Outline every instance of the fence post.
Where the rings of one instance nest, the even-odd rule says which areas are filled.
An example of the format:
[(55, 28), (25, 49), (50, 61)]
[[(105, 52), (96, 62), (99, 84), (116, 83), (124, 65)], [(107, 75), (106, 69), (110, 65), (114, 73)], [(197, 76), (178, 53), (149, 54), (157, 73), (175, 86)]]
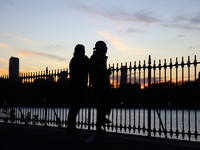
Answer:
[(151, 103), (150, 105), (151, 101), (150, 103), (151, 97), (151, 92), (150, 94), (151, 90), (150, 91), (151, 87), (151, 67), (152, 69), (151, 64), (151, 57), (149, 54), (148, 67), (148, 101), (147, 99), (148, 103), (148, 138), (152, 137), (151, 136)]
[(48, 71), (48, 67), (46, 67), (46, 72), (44, 73), (45, 79), (45, 84), (44, 82), (45, 86), (45, 92), (44, 90), (45, 94), (44, 93), (45, 97), (44, 95), (45, 100), (44, 98), (45, 113), (45, 122), (44, 126), (47, 127), (47, 99), (46, 101), (47, 95), (47, 83)]
[(88, 131), (92, 130), (91, 129), (91, 80), (89, 76), (89, 87), (87, 95), (88, 93), (87, 97), (88, 95)]
[(47, 103), (45, 99), (44, 102), (45, 112), (44, 116), (45, 114), (44, 119), (44, 126), (47, 127)]

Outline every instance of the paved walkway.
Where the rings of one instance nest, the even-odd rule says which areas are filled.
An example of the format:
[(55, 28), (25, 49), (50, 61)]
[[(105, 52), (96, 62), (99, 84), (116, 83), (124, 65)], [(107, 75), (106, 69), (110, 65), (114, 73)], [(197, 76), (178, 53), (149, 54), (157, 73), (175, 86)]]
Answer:
[(81, 130), (71, 133), (67, 133), (64, 128), (47, 127), (31, 126), (19, 125), (13, 124), (15, 125), (0, 123), (0, 150), (12, 150), (10, 149), (20, 150), (51, 150), (109, 150), (158, 150), (200, 150), (200, 142), (189, 142), (177, 140), (170, 140), (158, 138), (154, 138), (148, 139), (147, 137), (112, 133), (105, 133), (96, 135), (94, 131), (89, 132), (87, 131)]

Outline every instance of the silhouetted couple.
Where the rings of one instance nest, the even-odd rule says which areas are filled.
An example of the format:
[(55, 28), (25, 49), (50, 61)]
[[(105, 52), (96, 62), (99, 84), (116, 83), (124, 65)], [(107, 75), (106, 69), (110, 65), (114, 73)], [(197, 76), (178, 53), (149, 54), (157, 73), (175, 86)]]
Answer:
[(76, 45), (74, 52), (74, 57), (71, 59), (70, 64), (70, 87), (73, 99), (72, 100), (72, 105), (71, 105), (68, 117), (68, 125), (67, 129), (76, 129), (76, 117), (79, 112), (80, 109), (83, 101), (83, 96), (85, 91), (87, 87), (88, 79), (88, 73), (90, 73), (90, 81), (94, 92), (98, 98), (98, 102), (97, 121), (96, 128), (97, 126), (97, 132), (99, 132), (104, 131), (100, 128), (106, 124), (104, 123), (110, 123), (110, 121), (105, 116), (110, 114), (110, 112), (111, 108), (109, 106), (110, 102), (109, 102), (111, 90), (110, 79), (109, 81), (109, 76), (111, 72), (107, 67), (107, 58), (106, 54), (108, 49), (105, 42), (101, 41), (97, 41), (99, 42), (96, 42), (93, 54), (90, 58), (90, 59), (86, 56), (85, 55), (85, 49), (83, 45)]

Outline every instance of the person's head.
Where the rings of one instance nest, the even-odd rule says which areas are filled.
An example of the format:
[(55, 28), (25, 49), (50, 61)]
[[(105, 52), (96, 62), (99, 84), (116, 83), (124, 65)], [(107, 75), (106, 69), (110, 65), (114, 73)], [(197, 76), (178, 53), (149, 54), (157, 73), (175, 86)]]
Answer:
[(104, 54), (108, 53), (107, 52), (107, 47), (105, 42), (103, 41), (97, 41), (95, 45), (94, 50), (102, 52)]
[(83, 45), (79, 44), (78, 43), (75, 47), (74, 52), (74, 56), (84, 56), (85, 54), (85, 47)]

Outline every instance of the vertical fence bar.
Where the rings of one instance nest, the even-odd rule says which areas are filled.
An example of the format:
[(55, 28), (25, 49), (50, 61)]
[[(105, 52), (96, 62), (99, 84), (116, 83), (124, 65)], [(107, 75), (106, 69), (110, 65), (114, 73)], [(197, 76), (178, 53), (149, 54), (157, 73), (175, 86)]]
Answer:
[(140, 134), (140, 128), (141, 130), (140, 123), (140, 110), (141, 96), (141, 64), (139, 60), (138, 71), (139, 69), (139, 87), (140, 85), (139, 94), (139, 98), (138, 107), (139, 105), (138, 111), (139, 115), (138, 116), (138, 131)]
[[(114, 98), (113, 97), (117, 96), (116, 95), (115, 90), (116, 92), (117, 87), (116, 89), (115, 82), (115, 67), (113, 63), (112, 70), (113, 68), (112, 75), (112, 80), (113, 90), (112, 88), (113, 92), (111, 93), (115, 93), (111, 95), (112, 97), (112, 98), (113, 108), (115, 106), (116, 109), (115, 103), (114, 105)], [(113, 124), (114, 120), (114, 108), (112, 111), (112, 117), (111, 115), (112, 119), (111, 118), (112, 121), (111, 128), (113, 132), (114, 126), (114, 122)]]
[[(190, 91), (191, 90), (190, 83), (190, 57), (188, 56), (187, 66), (188, 68), (188, 82), (187, 80), (188, 84), (188, 91), (189, 93), (187, 93), (187, 98), (189, 98)], [(191, 138), (191, 133), (190, 126), (191, 128), (190, 121), (190, 107), (189, 105), (188, 114), (188, 132), (189, 142)]]
[(89, 85), (88, 90), (89, 90), (88, 93), (87, 98), (88, 96), (88, 110), (89, 108), (88, 113), (88, 131), (92, 130), (91, 129), (91, 101), (92, 103), (91, 98), (91, 80), (89, 76), (89, 83), (88, 87)]
[[(181, 67), (182, 69), (182, 93), (184, 91), (183, 87), (184, 81), (184, 58), (182, 57)], [(182, 134), (183, 140), (185, 135), (184, 124), (184, 107), (182, 110)]]
[(151, 83), (151, 57), (149, 54), (148, 67), (148, 138), (152, 137), (151, 136), (151, 112), (150, 99), (151, 101), (150, 97)]
[[(133, 113), (134, 119), (133, 131), (135, 134), (136, 126), (136, 120), (135, 109), (137, 108), (134, 108), (134, 115)], [(134, 63), (134, 84), (136, 84), (136, 68), (137, 70), (136, 64), (136, 60)], [(134, 107), (136, 103), (135, 102), (134, 100)], [(140, 86), (140, 85), (139, 84), (139, 86)]]
[[(172, 89), (171, 91), (172, 85), (172, 60), (170, 57), (170, 66), (169, 64), (170, 74), (169, 87), (168, 86), (169, 90), (168, 88), (169, 95), (169, 99), (171, 102), (171, 93)], [(173, 119), (172, 110), (172, 106), (170, 109), (170, 131), (171, 137), (173, 134)]]
[(123, 90), (124, 89), (120, 87), (122, 86), (121, 83), (121, 77), (122, 63), (121, 64), (119, 67), (120, 69), (119, 68), (120, 72), (120, 74), (119, 78), (120, 76), (119, 80), (119, 84), (120, 94), (119, 99), (120, 97), (119, 104), (119, 127), (121, 133), (122, 127), (122, 104), (123, 104), (122, 100), (123, 98), (122, 97), (123, 93), (122, 95)]
[[(176, 79), (175, 83), (176, 81), (175, 85), (176, 91), (175, 90), (176, 94), (175, 95), (177, 99), (178, 95), (178, 92), (177, 94), (178, 90), (178, 58), (176, 57), (175, 67), (176, 71), (176, 75), (175, 73), (176, 77)], [(177, 139), (179, 135), (178, 124), (179, 126), (178, 117), (178, 112), (177, 103), (176, 106), (176, 135)]]
[[(156, 94), (155, 87), (156, 89), (155, 85), (156, 87), (155, 83), (156, 85), (156, 64), (154, 59), (153, 70), (153, 98), (156, 99), (157, 99)], [(156, 117), (155, 119), (156, 113), (155, 109), (154, 107), (153, 114), (153, 122), (154, 120), (153, 125), (153, 133), (155, 137), (156, 134)], [(156, 108), (157, 106), (156, 104), (156, 107), (154, 103), (154, 105)]]
[[(143, 127), (142, 128), (144, 134), (145, 132), (145, 118), (146, 120), (145, 115), (145, 107), (143, 104)], [(147, 77), (145, 75), (146, 65), (144, 60), (143, 69), (144, 73), (143, 74), (143, 78), (144, 82), (143, 80), (144, 88), (145, 89), (146, 83), (145, 77)], [(144, 94), (145, 96), (145, 91), (144, 89)], [(146, 98), (145, 97), (145, 99), (146, 99)]]
[[(131, 100), (133, 99), (130, 98), (130, 94), (128, 98), (129, 100), (129, 105), (128, 103), (129, 107), (129, 126), (128, 127), (130, 133), (131, 130), (131, 125), (132, 111), (132, 105)], [(132, 65), (130, 61), (129, 68), (129, 75), (130, 73), (129, 78), (129, 85), (130, 83), (129, 89), (129, 93), (133, 92), (131, 91), (132, 87), (131, 89), (132, 82), (131, 78), (132, 80)]]
[(126, 131), (128, 126), (127, 125), (127, 115), (128, 117), (127, 111), (128, 103), (127, 98), (128, 100), (127, 93), (127, 77), (128, 79), (127, 75), (128, 77), (127, 71), (128, 73), (127, 67), (127, 63), (126, 61), (124, 70), (126, 75), (125, 88), (125, 92), (126, 96), (125, 97), (125, 101), (126, 101), (124, 106), (125, 108), (124, 107), (125, 115), (124, 120), (125, 122), (124, 127), (126, 133)]
[[(197, 77), (196, 73), (196, 69), (197, 65), (196, 55), (195, 54), (194, 63), (194, 71), (195, 79), (194, 77), (195, 81), (195, 94), (194, 92), (195, 96), (195, 102), (197, 102), (197, 82), (196, 75)], [(194, 133), (196, 141), (198, 136), (197, 127), (197, 110), (195, 105), (195, 111), (194, 109), (195, 113), (195, 126), (194, 124), (195, 128)]]
[[(47, 99), (46, 98), (47, 94), (46, 87), (47, 89), (46, 85), (46, 81), (45, 81), (44, 85), (45, 83), (44, 87), (45, 85), (44, 89), (45, 87), (44, 92), (44, 98), (43, 96), (44, 100), (44, 105), (45, 109), (44, 116), (45, 124), (44, 125), (46, 128), (47, 124)], [(46, 66), (46, 71), (44, 71), (43, 76), (45, 79), (46, 80), (47, 80), (48, 69)]]
[[(117, 133), (118, 127), (118, 111), (117, 107), (119, 107), (117, 103), (116, 108), (116, 122), (115, 129)], [(119, 84), (118, 79), (119, 67), (117, 62), (116, 70), (116, 74), (117, 78), (116, 76), (117, 84), (116, 82), (117, 88), (118, 90), (119, 88)], [(119, 98), (119, 97), (120, 96), (116, 97)]]

